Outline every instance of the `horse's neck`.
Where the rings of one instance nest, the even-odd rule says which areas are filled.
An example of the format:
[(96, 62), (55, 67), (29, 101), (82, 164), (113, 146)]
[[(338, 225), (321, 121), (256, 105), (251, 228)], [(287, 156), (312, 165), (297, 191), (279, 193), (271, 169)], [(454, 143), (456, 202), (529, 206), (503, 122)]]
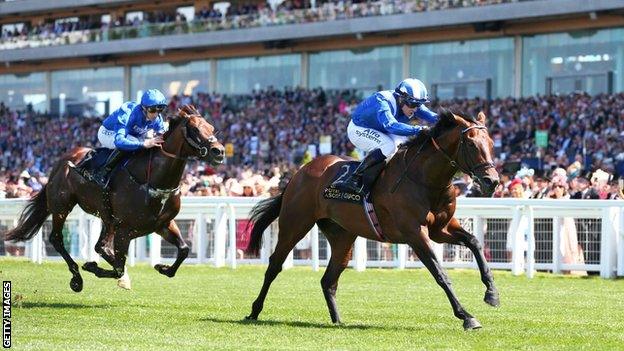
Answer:
[(161, 152), (157, 148), (153, 148), (143, 153), (130, 162), (127, 167), (134, 177), (144, 183), (149, 183), (152, 187), (160, 189), (168, 189), (177, 187), (180, 183), (186, 162), (186, 160), (176, 158), (168, 157)]
[[(433, 145), (430, 139), (426, 139), (422, 148), (420, 144), (412, 146), (406, 150), (407, 155), (397, 155), (401, 159), (406, 159), (400, 161), (404, 170), (406, 166), (405, 163), (415, 158), (407, 167), (408, 177), (416, 181), (426, 185), (433, 190), (445, 188), (449, 185), (456, 170), (442, 152), (437, 150)], [(449, 156), (455, 155), (458, 145), (458, 140), (441, 140), (435, 139), (442, 149), (446, 151)]]

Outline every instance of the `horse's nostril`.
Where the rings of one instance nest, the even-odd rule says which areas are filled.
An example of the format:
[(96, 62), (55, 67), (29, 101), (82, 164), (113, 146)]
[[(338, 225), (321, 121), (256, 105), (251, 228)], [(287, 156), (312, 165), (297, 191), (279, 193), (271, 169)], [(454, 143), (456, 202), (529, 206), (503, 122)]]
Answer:
[(224, 150), (221, 148), (214, 147), (210, 149), (210, 153), (214, 156), (222, 156), (224, 154)]
[(497, 179), (493, 179), (489, 177), (483, 177), (483, 181), (484, 185), (490, 188), (496, 187), (498, 185), (498, 181)]

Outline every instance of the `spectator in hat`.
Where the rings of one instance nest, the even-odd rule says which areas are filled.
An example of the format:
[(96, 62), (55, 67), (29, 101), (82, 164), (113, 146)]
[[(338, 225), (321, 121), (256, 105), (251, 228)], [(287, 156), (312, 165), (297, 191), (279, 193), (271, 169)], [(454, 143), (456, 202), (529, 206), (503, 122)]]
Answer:
[(594, 199), (606, 199), (608, 196), (608, 192), (609, 188), (608, 183), (611, 178), (611, 175), (601, 169), (599, 169), (593, 173), (591, 179), (591, 187), (587, 198)]

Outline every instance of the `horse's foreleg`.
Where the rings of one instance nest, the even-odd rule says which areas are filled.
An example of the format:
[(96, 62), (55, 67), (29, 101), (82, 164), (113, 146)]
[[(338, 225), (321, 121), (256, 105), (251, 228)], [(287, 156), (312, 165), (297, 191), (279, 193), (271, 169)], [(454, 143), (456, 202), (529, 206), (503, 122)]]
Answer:
[(115, 259), (114, 261), (113, 270), (115, 274), (114, 278), (120, 279), (124, 275), (125, 269), (126, 258), (128, 251), (129, 246), (131, 239), (129, 230), (120, 230), (116, 235), (113, 243), (114, 249), (114, 255)]
[(486, 292), (484, 297), (484, 301), (491, 306), (498, 307), (500, 304), (499, 294), (497, 289), (495, 286), (492, 273), (488, 265), (483, 252), (483, 247), (476, 237), (464, 229), (456, 218), (452, 218), (447, 227), (447, 229), (451, 236), (470, 249), (474, 256), (479, 268), (482, 282), (486, 287)]
[(446, 273), (441, 266), (433, 250), (429, 245), (427, 235), (422, 231), (405, 236), (409, 239), (408, 244), (410, 245), (421, 261), (430, 272), (435, 279), (439, 286), (443, 288), (450, 302), (456, 317), (463, 320), (463, 325), (465, 330), (481, 328), (480, 323), (469, 313), (463, 308), (451, 287), (451, 283)]
[(189, 248), (182, 237), (179, 228), (175, 222), (171, 220), (166, 228), (164, 228), (157, 233), (168, 242), (176, 246), (178, 250), (176, 259), (172, 266), (161, 264), (154, 265), (154, 268), (160, 273), (169, 277), (174, 277), (181, 263), (187, 258), (189, 252)]

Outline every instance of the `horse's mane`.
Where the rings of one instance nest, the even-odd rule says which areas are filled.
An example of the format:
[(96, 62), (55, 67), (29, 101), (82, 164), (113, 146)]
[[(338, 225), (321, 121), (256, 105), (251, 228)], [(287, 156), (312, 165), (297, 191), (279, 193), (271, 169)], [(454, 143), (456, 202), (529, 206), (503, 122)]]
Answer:
[(178, 109), (177, 113), (173, 117), (169, 119), (169, 125), (168, 129), (163, 136), (163, 139), (167, 139), (178, 126), (183, 121), (194, 116), (200, 116), (199, 111), (192, 105), (185, 105)]
[(466, 120), (474, 123), (478, 123), (474, 117), (467, 114), (461, 111), (452, 110), (441, 108), (439, 115), (439, 120), (429, 131), (421, 133), (415, 138), (414, 138), (403, 145), (409, 148), (414, 145), (420, 145), (424, 142), (431, 137), (436, 138), (440, 136), (445, 132), (457, 126), (455, 120), (454, 115), (458, 116)]

